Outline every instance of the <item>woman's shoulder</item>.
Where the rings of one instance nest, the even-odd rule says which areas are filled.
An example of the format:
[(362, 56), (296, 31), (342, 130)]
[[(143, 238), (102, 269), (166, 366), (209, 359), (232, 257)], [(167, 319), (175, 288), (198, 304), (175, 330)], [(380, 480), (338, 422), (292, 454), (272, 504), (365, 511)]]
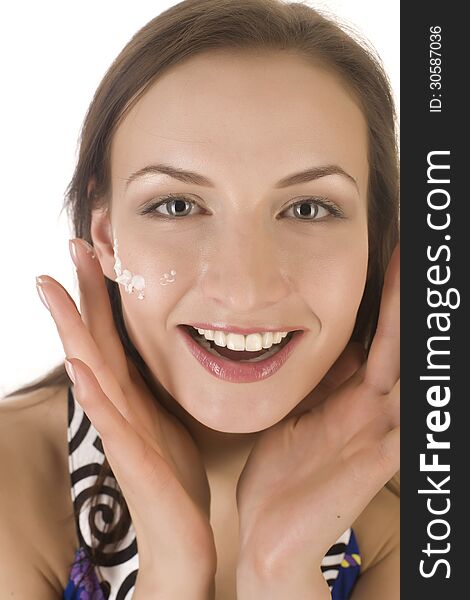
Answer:
[(376, 564), (398, 546), (400, 541), (400, 498), (387, 487), (383, 487), (374, 497), (352, 525), (357, 541), (361, 558), (361, 574)]
[[(62, 386), (44, 387), (9, 397), (0, 399), (0, 444), (2, 449), (0, 465), (11, 471), (13, 461), (18, 470), (11, 484), (26, 479), (22, 476), (27, 473), (30, 478), (36, 481), (38, 474), (45, 478), (44, 483), (50, 480), (57, 481), (57, 473), (49, 471), (51, 464), (56, 466), (63, 465), (67, 457), (67, 385)], [(9, 460), (4, 460), (7, 455)]]
[[(9, 428), (18, 423), (21, 427), (17, 433), (21, 434), (25, 429), (29, 432), (43, 433), (48, 430), (50, 431), (67, 411), (67, 394), (68, 386), (64, 384), (54, 386), (42, 387), (14, 395), (0, 398), (0, 426), (2, 430), (2, 441), (11, 441), (12, 436)], [(42, 417), (39, 422), (35, 422), (31, 417)]]
[(35, 565), (54, 590), (63, 590), (67, 582), (68, 566), (72, 563), (77, 542), (70, 492), (70, 481), (68, 463), (67, 411), (68, 403), (68, 386), (64, 384), (52, 387), (45, 387), (10, 397), (0, 399), (0, 493), (0, 519), (9, 521), (10, 538), (22, 551), (25, 564)]

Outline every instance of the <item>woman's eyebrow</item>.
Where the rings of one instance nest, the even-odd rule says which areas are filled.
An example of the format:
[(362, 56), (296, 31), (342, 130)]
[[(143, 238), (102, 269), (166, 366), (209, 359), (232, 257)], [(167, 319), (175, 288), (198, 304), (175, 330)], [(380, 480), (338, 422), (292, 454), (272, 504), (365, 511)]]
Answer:
[[(126, 179), (126, 190), (132, 182), (136, 180), (152, 174), (164, 174), (183, 182), (208, 187), (215, 187), (215, 185), (210, 179), (203, 175), (190, 170), (186, 170), (167, 164), (155, 164), (146, 166), (133, 173)], [(339, 175), (345, 177), (354, 184), (358, 191), (358, 185), (356, 179), (346, 172), (343, 168), (338, 165), (324, 165), (322, 166), (315, 166), (287, 176), (281, 179), (274, 187), (278, 189), (284, 188), (298, 184), (307, 182), (331, 175)]]

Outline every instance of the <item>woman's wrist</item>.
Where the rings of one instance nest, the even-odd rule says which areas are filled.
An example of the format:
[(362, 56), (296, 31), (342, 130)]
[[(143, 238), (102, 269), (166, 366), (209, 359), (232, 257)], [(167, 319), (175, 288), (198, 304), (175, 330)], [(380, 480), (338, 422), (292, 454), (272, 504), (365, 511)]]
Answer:
[(327, 583), (320, 568), (305, 572), (300, 571), (296, 567), (269, 571), (251, 561), (244, 561), (238, 565), (236, 578), (237, 586), (237, 600), (284, 600), (289, 597), (298, 600), (331, 600), (331, 594)]

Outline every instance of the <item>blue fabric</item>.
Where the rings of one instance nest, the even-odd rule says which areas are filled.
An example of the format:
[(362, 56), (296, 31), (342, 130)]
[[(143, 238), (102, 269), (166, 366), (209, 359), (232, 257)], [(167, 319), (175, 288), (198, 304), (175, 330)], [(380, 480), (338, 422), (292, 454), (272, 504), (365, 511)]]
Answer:
[(342, 562), (336, 579), (333, 585), (332, 594), (332, 600), (348, 600), (350, 596), (360, 572), (361, 564), (361, 559), (357, 542), (353, 529), (351, 529), (351, 533), (350, 540), (346, 549), (344, 558)]

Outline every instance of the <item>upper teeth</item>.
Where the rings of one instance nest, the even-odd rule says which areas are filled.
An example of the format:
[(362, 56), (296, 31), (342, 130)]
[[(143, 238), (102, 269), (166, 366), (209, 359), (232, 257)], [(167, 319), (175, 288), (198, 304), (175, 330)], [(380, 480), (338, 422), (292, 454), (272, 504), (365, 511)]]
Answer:
[(281, 341), (288, 333), (287, 331), (256, 333), (246, 335), (233, 333), (228, 333), (218, 330), (206, 330), (197, 328), (198, 332), (205, 337), (206, 340), (213, 341), (216, 345), (239, 351), (258, 351), (264, 349), (268, 349), (274, 344), (280, 343)]

